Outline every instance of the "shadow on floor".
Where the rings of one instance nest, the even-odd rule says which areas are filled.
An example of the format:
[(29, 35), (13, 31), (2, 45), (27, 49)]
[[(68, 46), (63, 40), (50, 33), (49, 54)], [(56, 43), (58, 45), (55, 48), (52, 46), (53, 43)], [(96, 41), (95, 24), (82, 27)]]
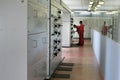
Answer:
[(71, 47), (79, 47), (81, 45), (75, 44), (71, 44)]

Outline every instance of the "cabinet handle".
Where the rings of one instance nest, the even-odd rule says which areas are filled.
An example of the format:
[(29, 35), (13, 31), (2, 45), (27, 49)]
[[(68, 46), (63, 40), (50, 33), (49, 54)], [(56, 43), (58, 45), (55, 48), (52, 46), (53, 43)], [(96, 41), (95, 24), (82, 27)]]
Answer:
[(33, 47), (36, 48), (37, 48), (37, 40), (33, 40)]
[(21, 3), (24, 3), (24, 0), (21, 0)]

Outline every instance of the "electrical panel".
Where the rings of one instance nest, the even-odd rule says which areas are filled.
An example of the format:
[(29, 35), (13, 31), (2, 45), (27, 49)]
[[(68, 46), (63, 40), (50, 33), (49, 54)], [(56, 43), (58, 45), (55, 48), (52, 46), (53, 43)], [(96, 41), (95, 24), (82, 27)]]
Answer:
[(61, 54), (62, 48), (61, 43), (62, 45), (61, 41), (62, 43), (62, 36), (61, 32), (62, 24), (61, 17), (62, 13), (61, 9), (58, 8), (51, 5), (51, 29), (50, 27), (51, 33), (51, 45), (50, 43), (51, 51), (51, 59), (50, 57), (51, 61), (50, 66), (51, 64), (50, 71), (51, 69), (50, 73), (52, 74), (54, 71), (54, 70), (57, 66), (61, 60)]
[(120, 22), (119, 24), (120, 20), (120, 13), (117, 13), (113, 15), (113, 40), (115, 40), (115, 41), (120, 43), (120, 35), (119, 37), (120, 31)]
[(51, 46), (52, 50), (51, 48), (51, 53), (54, 53), (50, 56), (54, 57), (58, 55), (57, 54), (61, 52), (61, 25), (62, 27), (61, 22), (61, 10), (57, 10), (56, 15), (54, 14), (51, 15), (51, 36), (52, 34), (51, 41)]
[[(5, 3), (3, 4), (5, 5), (0, 5), (1, 6), (0, 9), (2, 11), (0, 14), (1, 19), (0, 22), (0, 32), (1, 40), (0, 38), (1, 43), (0, 44), (1, 44), (0, 48), (2, 53), (1, 55), (5, 57), (0, 57), (0, 60), (3, 65), (0, 74), (2, 75), (2, 79), (0, 75), (0, 80), (40, 80), (49, 79), (52, 75), (58, 65), (61, 61), (61, 26), (62, 28), (61, 19), (61, 9), (58, 7), (62, 7), (59, 2), (55, 2), (54, 1), (55, 5), (53, 4), (53, 0), (6, 0), (0, 0), (1, 4)], [(48, 25), (50, 20), (49, 18), (49, 14), (53, 14), (51, 16), (51, 25)], [(50, 27), (51, 34), (49, 34), (49, 29)], [(51, 7), (51, 12), (49, 11), (50, 5)], [(51, 49), (51, 52), (48, 51)], [(4, 76), (8, 75), (7, 76), (7, 77)], [(50, 36), (50, 41), (49, 39)], [(9, 16), (8, 14), (9, 12)], [(49, 46), (50, 44), (50, 48)], [(8, 67), (9, 65), (9, 69)]]
[(70, 21), (71, 25), (71, 43), (72, 45), (73, 38), (75, 31), (74, 30), (73, 23), (74, 21), (72, 17), (71, 17)]
[(47, 31), (48, 15), (47, 17), (48, 13), (48, 6), (47, 8), (48, 1), (46, 0), (29, 0), (28, 3), (28, 18), (27, 16), (28, 20), (28, 34), (27, 49), (28, 47), (27, 52), (28, 52), (27, 57), (28, 55), (27, 60), (27, 68), (28, 68), (27, 72), (28, 76), (28, 80), (44, 80), (46, 76), (47, 72), (47, 67), (46, 69), (47, 63), (47, 43), (48, 45), (47, 41), (48, 37), (47, 39)]
[[(62, 24), (61, 19), (61, 9), (52, 5), (51, 4), (48, 8), (48, 1), (46, 0), (29, 0), (28, 5), (28, 80), (43, 80), (47, 77), (52, 75), (54, 71), (60, 62), (61, 60), (61, 36), (62, 38), (61, 31)], [(49, 17), (48, 19), (48, 14), (51, 14), (50, 19), (51, 23), (52, 24), (48, 25)], [(51, 12), (48, 11), (48, 9), (51, 5)], [(49, 30), (51, 34), (48, 34)], [(49, 39), (50, 37), (50, 41), (47, 40)], [(48, 46), (48, 45), (50, 45), (49, 49)], [(49, 50), (50, 47), (50, 52), (48, 52)], [(50, 59), (49, 61), (47, 60)], [(49, 38), (47, 37), (49, 36)], [(51, 72), (48, 72), (49, 71)]]
[(28, 2), (28, 34), (32, 34), (36, 33), (45, 32), (46, 31), (47, 33), (47, 20), (48, 22), (47, 13), (48, 15), (47, 6), (47, 2), (46, 1), (48, 0), (43, 0), (45, 1), (41, 0), (39, 3), (39, 1), (31, 0)]

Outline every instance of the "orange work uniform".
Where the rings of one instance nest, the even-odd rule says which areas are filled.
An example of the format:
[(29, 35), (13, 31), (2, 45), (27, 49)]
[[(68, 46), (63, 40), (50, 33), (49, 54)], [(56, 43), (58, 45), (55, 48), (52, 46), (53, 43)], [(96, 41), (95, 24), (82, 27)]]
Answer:
[(107, 35), (107, 26), (104, 25), (102, 28), (102, 31), (101, 31), (103, 35)]
[(79, 45), (82, 46), (84, 45), (84, 24), (80, 24), (79, 26), (76, 26), (79, 37)]

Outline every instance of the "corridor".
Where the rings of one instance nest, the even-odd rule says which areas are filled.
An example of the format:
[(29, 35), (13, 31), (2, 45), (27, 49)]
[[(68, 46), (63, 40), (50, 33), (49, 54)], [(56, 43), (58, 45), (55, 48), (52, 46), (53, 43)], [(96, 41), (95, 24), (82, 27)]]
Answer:
[[(111, 0), (0, 0), (0, 58), (0, 80), (120, 80), (120, 0), (114, 0), (114, 2)], [(85, 40), (84, 46), (78, 46), (78, 41), (79, 43), (83, 42), (83, 37)], [(76, 40), (80, 38), (80, 41)]]
[(63, 48), (62, 51), (62, 57), (65, 57), (64, 61), (62, 62), (67, 63), (74, 63), (74, 66), (72, 66), (72, 71), (57, 71), (54, 73), (61, 74), (70, 74), (70, 79), (60, 78), (53, 78), (50, 80), (103, 80), (103, 78), (99, 68), (98, 64), (96, 60), (96, 58), (93, 52), (91, 42), (90, 40), (85, 40), (85, 45), (83, 47), (79, 47)]

